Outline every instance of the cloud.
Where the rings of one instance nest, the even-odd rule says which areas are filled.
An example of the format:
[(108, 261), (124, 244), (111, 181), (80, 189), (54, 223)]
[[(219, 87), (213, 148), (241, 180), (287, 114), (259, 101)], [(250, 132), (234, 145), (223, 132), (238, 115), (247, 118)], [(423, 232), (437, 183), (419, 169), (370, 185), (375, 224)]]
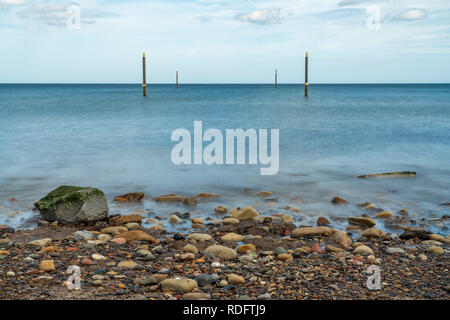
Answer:
[[(97, 19), (119, 16), (117, 14), (104, 11), (94, 10), (82, 9), (78, 3), (70, 2), (60, 4), (45, 2), (47, 3), (38, 3), (30, 5), (18, 13), (19, 18), (37, 21), (53, 26), (67, 26), (67, 22), (73, 15), (73, 10), (77, 11), (80, 14), (81, 24), (94, 24)], [(21, 1), (19, 0), (5, 0), (8, 1)]]
[(349, 6), (358, 5), (366, 3), (372, 3), (377, 2), (390, 1), (388, 0), (341, 0), (338, 5), (339, 6), (343, 7), (344, 6)]
[(365, 14), (365, 10), (356, 8), (348, 8), (344, 9), (339, 9), (322, 12), (318, 14), (317, 13), (317, 17), (324, 19), (347, 19), (351, 17), (360, 16), (364, 16)]
[(250, 13), (236, 13), (235, 20), (243, 22), (247, 22), (256, 24), (261, 25), (265, 25), (281, 23), (281, 19), (280, 15), (281, 9), (279, 8), (271, 8), (269, 9), (257, 10)]
[(413, 21), (425, 19), (427, 18), (427, 12), (425, 9), (413, 8), (414, 9), (409, 9), (402, 12), (401, 12), (392, 18), (392, 20), (397, 21)]
[(197, 14), (193, 16), (191, 16), (192, 18), (200, 20), (202, 22), (207, 22), (212, 20), (223, 19), (228, 19), (233, 17), (237, 14), (233, 11), (232, 11), (226, 10), (228, 11), (222, 11), (214, 13), (202, 14)]
[(71, 4), (67, 3), (65, 4), (35, 4), (18, 13), (18, 16), (23, 19), (29, 19), (39, 21), (45, 23), (49, 25), (60, 26), (67, 26), (67, 21), (70, 15), (68, 9)]
[(7, 10), (11, 7), (16, 6), (20, 6), (26, 4), (26, 0), (0, 0), (0, 10)]

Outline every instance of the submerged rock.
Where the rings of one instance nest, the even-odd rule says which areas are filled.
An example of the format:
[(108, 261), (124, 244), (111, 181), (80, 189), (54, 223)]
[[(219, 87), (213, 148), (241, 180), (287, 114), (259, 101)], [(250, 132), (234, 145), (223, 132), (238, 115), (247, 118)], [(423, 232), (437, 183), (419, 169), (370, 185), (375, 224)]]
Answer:
[(68, 223), (89, 223), (105, 219), (107, 217), (109, 208), (108, 207), (107, 200), (103, 192), (99, 189), (87, 187), (67, 186), (61, 186), (49, 193), (35, 204), (41, 215), (46, 221), (58, 221)]
[(346, 204), (350, 203), (346, 200), (340, 197), (337, 196), (333, 198), (331, 202), (334, 204)]
[(367, 174), (359, 176), (357, 177), (359, 178), (377, 178), (375, 177), (382, 178), (401, 177), (401, 176), (410, 177), (414, 177), (416, 176), (416, 172), (410, 171), (403, 171), (399, 172), (391, 172), (387, 173)]
[(135, 193), (129, 193), (122, 195), (114, 197), (114, 201), (119, 202), (139, 202), (144, 197), (144, 193), (139, 193), (133, 192)]
[(372, 227), (372, 226), (376, 225), (376, 223), (373, 219), (366, 217), (348, 217), (348, 220), (351, 224), (366, 227)]
[(231, 215), (233, 215), (234, 218), (236, 218), (240, 221), (251, 220), (256, 217), (260, 215), (259, 214), (257, 211), (257, 210), (250, 206), (247, 206)]

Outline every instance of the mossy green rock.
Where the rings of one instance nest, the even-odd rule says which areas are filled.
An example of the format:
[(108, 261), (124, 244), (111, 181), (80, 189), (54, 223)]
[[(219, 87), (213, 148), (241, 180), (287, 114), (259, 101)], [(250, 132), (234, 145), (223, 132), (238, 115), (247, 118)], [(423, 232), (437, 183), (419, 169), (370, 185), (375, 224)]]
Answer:
[(35, 203), (35, 205), (43, 218), (48, 221), (58, 221), (68, 223), (88, 223), (106, 219), (109, 210), (107, 200), (103, 192), (99, 189), (87, 187), (69, 186), (61, 186), (47, 194), (44, 198)]

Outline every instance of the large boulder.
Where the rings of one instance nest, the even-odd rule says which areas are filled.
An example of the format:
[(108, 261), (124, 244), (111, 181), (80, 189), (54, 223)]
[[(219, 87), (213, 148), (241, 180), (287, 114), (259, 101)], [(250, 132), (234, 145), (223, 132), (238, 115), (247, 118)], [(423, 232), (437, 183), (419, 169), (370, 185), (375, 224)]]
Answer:
[(107, 200), (103, 192), (99, 189), (87, 187), (67, 186), (61, 186), (47, 194), (44, 198), (35, 203), (35, 205), (43, 218), (48, 221), (58, 221), (68, 223), (89, 223), (105, 219), (107, 216), (109, 211)]

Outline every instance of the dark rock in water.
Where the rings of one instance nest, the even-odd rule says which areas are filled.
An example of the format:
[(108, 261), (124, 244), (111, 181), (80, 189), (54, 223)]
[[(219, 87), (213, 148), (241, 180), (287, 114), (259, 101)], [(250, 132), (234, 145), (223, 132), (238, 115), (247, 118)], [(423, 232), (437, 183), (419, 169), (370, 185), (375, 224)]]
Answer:
[(99, 189), (87, 187), (67, 186), (61, 186), (51, 192), (34, 204), (46, 221), (56, 221), (68, 223), (90, 223), (105, 219), (107, 216), (109, 211), (107, 200), (103, 192)]
[(197, 201), (196, 197), (192, 197), (188, 198), (185, 198), (183, 201), (185, 204), (193, 206), (196, 205)]
[(441, 206), (450, 206), (450, 202), (448, 203), (443, 203), (439, 205)]
[(114, 201), (119, 202), (139, 202), (144, 197), (144, 193), (138, 193), (134, 192), (136, 193), (129, 193), (122, 195), (114, 197)]
[(431, 233), (430, 232), (423, 229), (414, 229), (412, 230), (408, 230), (403, 233), (399, 236), (400, 239), (405, 240), (416, 238), (420, 239), (421, 240), (428, 240)]
[(0, 225), (0, 235), (8, 233), (15, 233), (15, 229), (7, 225)]
[(346, 200), (340, 197), (337, 196), (333, 198), (331, 202), (334, 204), (346, 204), (350, 203)]
[(381, 178), (400, 177), (402, 176), (407, 177), (414, 177), (416, 176), (416, 172), (412, 171), (402, 171), (400, 172), (392, 172), (384, 173), (370, 174), (366, 174), (358, 176), (358, 178)]

